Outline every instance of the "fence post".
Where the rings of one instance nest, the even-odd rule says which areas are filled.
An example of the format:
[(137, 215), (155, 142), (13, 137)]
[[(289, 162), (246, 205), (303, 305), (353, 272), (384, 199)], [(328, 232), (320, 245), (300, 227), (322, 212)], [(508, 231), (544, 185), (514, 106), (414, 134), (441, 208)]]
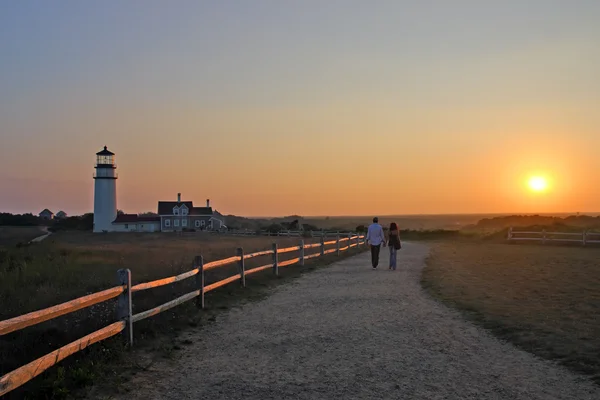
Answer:
[(511, 226), (508, 231), (508, 235), (507, 239), (510, 241), (512, 238), (512, 233), (513, 229)]
[(196, 276), (196, 286), (199, 291), (199, 295), (196, 299), (196, 306), (201, 309), (204, 309), (205, 305), (204, 297), (204, 293), (205, 279), (204, 275), (203, 256), (196, 256), (195, 261), (196, 267), (200, 270)]
[(278, 255), (277, 250), (278, 252), (278, 247), (277, 243), (273, 243), (272, 247), (273, 251), (273, 271), (276, 276), (278, 276)]
[(243, 247), (242, 249), (241, 247), (237, 249), (237, 254), (240, 258), (239, 264), (239, 270), (241, 278), (241, 281), (242, 287), (246, 287), (245, 278), (245, 269), (244, 254)]
[(543, 244), (546, 244), (546, 231), (544, 228), (542, 232), (543, 234)]
[(336, 255), (339, 256), (340, 256), (340, 238), (339, 231), (336, 238)]
[(324, 256), (325, 252), (325, 248), (324, 241), (325, 243), (324, 236), (321, 236), (320, 245), (320, 256)]
[(304, 256), (305, 258), (304, 240), (301, 240), (300, 243), (300, 262), (300, 266), (304, 266), (305, 262)]
[(352, 250), (351, 249), (350, 244), (351, 246), (351, 240), (352, 234), (350, 233), (348, 233), (348, 251)]
[(587, 231), (584, 230), (582, 234), (582, 240), (583, 246), (586, 246), (587, 239), (586, 235), (587, 237)]
[(132, 310), (131, 281), (131, 271), (128, 269), (119, 269), (117, 272), (119, 285), (126, 285), (125, 291), (119, 295), (117, 303), (117, 319), (126, 321), (126, 327), (124, 332), (129, 346), (130, 348), (133, 344), (133, 331)]

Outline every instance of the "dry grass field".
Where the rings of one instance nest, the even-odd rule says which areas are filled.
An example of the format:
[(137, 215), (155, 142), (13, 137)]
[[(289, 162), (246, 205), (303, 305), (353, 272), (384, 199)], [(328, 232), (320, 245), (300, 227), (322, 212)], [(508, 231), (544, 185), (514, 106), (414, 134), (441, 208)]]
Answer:
[(462, 311), (469, 317), (501, 338), (508, 340), (527, 351), (548, 359), (557, 361), (576, 371), (589, 375), (600, 385), (600, 248), (530, 245), (514, 245), (494, 243), (446, 242), (435, 243), (422, 278), (423, 286), (436, 297)]
[(44, 234), (44, 232), (41, 227), (37, 226), (24, 226), (20, 227), (4, 226), (0, 226), (0, 249), (17, 245), (19, 243), (27, 243), (31, 240), (35, 238)]
[[(117, 285), (117, 269), (127, 268), (131, 269), (133, 284), (169, 276), (190, 270), (194, 256), (202, 255), (207, 262), (236, 255), (236, 247), (243, 247), (246, 252), (270, 249), (274, 241), (282, 248), (299, 244), (300, 238), (254, 237), (239, 237), (192, 233), (181, 236), (161, 233), (151, 234), (128, 233), (103, 235), (78, 232), (61, 232), (51, 236), (45, 241), (36, 245), (0, 250), (0, 321), (5, 319), (50, 306)], [(206, 295), (207, 311), (199, 312), (191, 302), (135, 324), (135, 338), (138, 347), (144, 343), (157, 348), (164, 354), (169, 354), (179, 346), (173, 338), (184, 328), (210, 323), (220, 311), (240, 302), (263, 296), (269, 287), (315, 268), (317, 264), (327, 263), (337, 259), (335, 255), (307, 261), (305, 267), (297, 266), (281, 268), (279, 279), (266, 271), (247, 277), (247, 288), (241, 289), (239, 284), (233, 283)], [(53, 350), (73, 340), (115, 321), (116, 300), (112, 300), (0, 338), (0, 375)], [(119, 337), (94, 346), (50, 371), (22, 390), (14, 394), (15, 398), (67, 398), (74, 387), (82, 387), (100, 380), (112, 382), (122, 376), (107, 376), (107, 370), (98, 366), (124, 362), (119, 346), (123, 346)], [(134, 313), (149, 309), (195, 289), (193, 278), (172, 285), (136, 293), (133, 297)], [(214, 282), (237, 273), (237, 265), (233, 265), (206, 272), (207, 284)], [(247, 268), (271, 263), (270, 255), (245, 261)], [(280, 260), (297, 257), (296, 253), (280, 254)], [(97, 366), (90, 366), (89, 359), (97, 360)], [(307, 244), (321, 239), (304, 239)], [(319, 251), (311, 248), (306, 254)]]

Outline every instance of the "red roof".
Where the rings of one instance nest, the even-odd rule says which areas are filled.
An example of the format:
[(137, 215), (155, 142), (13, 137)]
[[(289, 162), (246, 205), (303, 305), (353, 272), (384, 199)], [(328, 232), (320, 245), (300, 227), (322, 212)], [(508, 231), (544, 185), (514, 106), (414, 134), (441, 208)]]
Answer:
[(159, 222), (161, 217), (157, 216), (140, 216), (136, 214), (119, 214), (113, 223), (126, 223), (149, 222)]

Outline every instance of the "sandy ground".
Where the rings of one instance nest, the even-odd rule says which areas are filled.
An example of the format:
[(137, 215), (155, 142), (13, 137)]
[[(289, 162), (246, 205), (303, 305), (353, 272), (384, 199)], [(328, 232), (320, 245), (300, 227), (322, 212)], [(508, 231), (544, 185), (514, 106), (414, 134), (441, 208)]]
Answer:
[[(556, 365), (539, 359), (498, 340), (461, 318), (458, 313), (431, 299), (420, 287), (419, 278), (428, 250), (424, 245), (408, 243), (399, 254), (399, 270), (391, 271), (381, 267), (376, 271), (371, 271), (368, 254), (363, 254), (311, 273), (278, 288), (263, 301), (247, 304), (224, 315), (208, 328), (186, 334), (194, 343), (177, 353), (178, 359), (154, 365), (149, 370), (136, 376), (128, 386), (133, 390), (122, 399), (464, 399), (600, 399), (600, 388)], [(382, 251), (383, 264), (387, 263), (387, 251)]]

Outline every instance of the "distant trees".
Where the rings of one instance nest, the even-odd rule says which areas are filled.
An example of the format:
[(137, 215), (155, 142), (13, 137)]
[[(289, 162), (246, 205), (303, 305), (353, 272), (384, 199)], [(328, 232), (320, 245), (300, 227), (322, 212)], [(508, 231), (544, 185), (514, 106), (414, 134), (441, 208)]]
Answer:
[(57, 221), (48, 229), (53, 232), (63, 230), (74, 230), (91, 231), (93, 228), (93, 213), (87, 213), (81, 216), (76, 216), (68, 217)]
[(572, 215), (564, 218), (551, 216), (529, 215), (513, 215), (493, 218), (484, 218), (475, 225), (464, 228), (469, 229), (475, 229), (491, 231), (504, 229), (510, 227), (524, 227), (547, 226), (562, 226), (592, 229), (600, 227), (600, 217), (595, 217), (584, 215)]
[(304, 231), (317, 231), (320, 229), (314, 225), (308, 224), (302, 224), (302, 227)]
[(284, 229), (289, 230), (294, 230), (292, 231), (299, 230), (300, 230), (300, 226), (299, 221), (300, 220), (296, 219), (290, 222), (282, 222), (281, 225), (282, 225)]
[(30, 213), (22, 214), (0, 213), (0, 225), (11, 226), (35, 226), (42, 225), (42, 219)]
[(280, 224), (271, 224), (265, 228), (266, 231), (270, 233), (278, 233), (282, 231), (283, 230), (283, 226)]
[(355, 228), (356, 232), (362, 233), (367, 231), (366, 227), (364, 226), (366, 225), (359, 225)]

